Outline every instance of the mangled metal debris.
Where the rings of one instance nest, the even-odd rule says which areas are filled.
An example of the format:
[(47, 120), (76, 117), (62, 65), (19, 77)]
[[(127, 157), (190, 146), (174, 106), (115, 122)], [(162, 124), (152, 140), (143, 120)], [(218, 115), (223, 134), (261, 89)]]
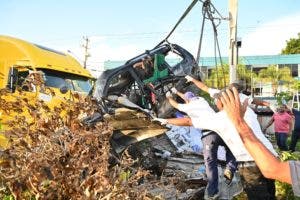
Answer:
[[(196, 77), (200, 80), (200, 73), (194, 58), (190, 53), (178, 45), (166, 43), (158, 46), (128, 61), (123, 65), (117, 68), (105, 71), (101, 74), (96, 83), (93, 95), (100, 102), (103, 111), (108, 114), (103, 117), (113, 128), (113, 134), (110, 141), (112, 147), (115, 153), (120, 154), (128, 147), (138, 146), (140, 141), (151, 143), (148, 147), (148, 151), (143, 144), (139, 154), (144, 169), (150, 169), (163, 180), (166, 177), (180, 176), (182, 181), (175, 184), (170, 182), (166, 183), (166, 187), (156, 187), (152, 183), (146, 188), (153, 196), (162, 195), (163, 199), (189, 199), (194, 196), (198, 199), (203, 198), (206, 182), (203, 157), (192, 152), (188, 153), (184, 150), (192, 150), (191, 145), (186, 144), (186, 148), (176, 149), (180, 146), (170, 141), (174, 140), (163, 135), (169, 130), (174, 132), (173, 127), (166, 127), (152, 121), (153, 117), (161, 117), (163, 118), (175, 116), (175, 110), (168, 102), (165, 97), (165, 93), (174, 87), (183, 92), (187, 91), (200, 92), (195, 86), (186, 83), (185, 77), (187, 74)], [(223, 169), (220, 165), (220, 184), (221, 197), (228, 199), (241, 192), (238, 176), (229, 187), (224, 183), (223, 176)], [(167, 141), (169, 149), (164, 146), (156, 145), (152, 143), (156, 138), (160, 138), (158, 142), (163, 142), (162, 138)], [(176, 54), (179, 58), (177, 63), (170, 63), (168, 60), (168, 54)], [(177, 134), (185, 127), (174, 130)], [(136, 149), (135, 150), (133, 154), (137, 154)], [(183, 141), (183, 143), (188, 142), (188, 140)], [(183, 188), (179, 189), (180, 184)], [(147, 184), (146, 181), (143, 186)]]

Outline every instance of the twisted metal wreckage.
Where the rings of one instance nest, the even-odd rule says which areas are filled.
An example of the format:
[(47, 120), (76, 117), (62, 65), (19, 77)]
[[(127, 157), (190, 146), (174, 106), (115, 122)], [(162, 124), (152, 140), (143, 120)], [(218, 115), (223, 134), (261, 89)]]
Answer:
[[(188, 74), (198, 79), (201, 79), (199, 69), (193, 56), (187, 51), (178, 45), (168, 43), (164, 43), (128, 61), (123, 65), (117, 68), (104, 71), (99, 77), (95, 84), (93, 95), (98, 101), (104, 115), (98, 113), (94, 116), (86, 119), (85, 123), (89, 125), (101, 120), (107, 120), (113, 128), (113, 134), (110, 141), (113, 152), (120, 156), (127, 147), (140, 141), (162, 135), (168, 131), (180, 133), (180, 130), (167, 127), (151, 120), (155, 117), (161, 117), (163, 118), (174, 117), (176, 111), (169, 103), (164, 94), (174, 87), (183, 92), (188, 91), (199, 93), (199, 89), (193, 85), (187, 83), (184, 77)], [(204, 194), (205, 178), (205, 171), (198, 170), (204, 167), (203, 157), (192, 153), (181, 153), (178, 158), (178, 150), (181, 147), (167, 137), (160, 137), (160, 143), (155, 140), (150, 142), (152, 146), (150, 147), (155, 154), (164, 158), (168, 157), (167, 163), (162, 164), (164, 168), (157, 174), (160, 176), (163, 170), (164, 175), (169, 176), (177, 172), (184, 172), (186, 176), (186, 184), (197, 184), (201, 186), (190, 194), (182, 193), (183, 199), (187, 196), (191, 197), (197, 193)], [(230, 199), (232, 196), (241, 192), (241, 186), (236, 178), (230, 187), (223, 183), (222, 168), (220, 165), (220, 186), (222, 192), (222, 196)], [(149, 158), (153, 155), (148, 152), (140, 152), (148, 160), (146, 168), (153, 168), (154, 165), (162, 165), (157, 162), (157, 158)], [(167, 55), (173, 53), (180, 57), (176, 63), (171, 63), (166, 59)], [(174, 192), (168, 192), (165, 197), (173, 197)], [(154, 188), (152, 192), (161, 193), (161, 191)]]
[[(215, 57), (217, 57), (217, 49), (222, 68), (222, 62), (217, 35), (217, 27), (225, 18), (221, 16), (210, 0), (193, 0), (167, 36), (155, 47), (129, 60), (123, 65), (114, 69), (107, 70), (102, 73), (97, 80), (94, 88), (93, 95), (99, 102), (104, 113), (109, 113), (113, 111), (120, 112), (114, 108), (120, 107), (120, 106), (137, 109), (151, 118), (156, 117), (165, 118), (174, 116), (175, 110), (166, 100), (165, 93), (173, 87), (177, 88), (180, 92), (191, 91), (199, 94), (199, 89), (192, 85), (186, 83), (185, 76), (189, 75), (201, 80), (201, 69), (198, 65), (199, 62), (205, 22), (207, 20), (212, 24), (214, 39)], [(115, 114), (110, 120), (115, 128), (112, 140), (112, 144), (115, 148), (117, 152), (121, 152), (129, 145), (138, 141), (164, 133), (167, 129), (157, 127), (157, 124), (152, 123), (144, 125), (140, 123), (140, 127), (136, 127), (139, 123), (129, 123), (133, 119), (126, 118), (126, 122), (120, 118), (119, 114)], [(198, 2), (202, 2), (202, 12), (203, 18), (196, 61), (192, 54), (180, 46), (169, 42), (168, 39), (183, 20)], [(176, 57), (178, 59), (167, 59)], [(127, 129), (123, 126), (127, 124)], [(217, 68), (217, 59), (215, 59)]]
[[(102, 72), (95, 84), (94, 90), (90, 93), (96, 98), (103, 113), (97, 113), (93, 116), (89, 117), (84, 120), (87, 125), (93, 124), (100, 120), (108, 120), (113, 128), (113, 134), (110, 141), (113, 152), (119, 155), (128, 147), (135, 143), (149, 138), (153, 139), (169, 131), (175, 131), (170, 127), (166, 127), (151, 120), (155, 117), (163, 118), (174, 117), (176, 110), (170, 105), (165, 96), (166, 93), (173, 87), (182, 92), (191, 91), (195, 93), (200, 93), (198, 88), (186, 82), (185, 76), (189, 75), (201, 80), (201, 69), (198, 65), (200, 57), (200, 53), (205, 19), (209, 19), (213, 27), (215, 42), (215, 50), (218, 49), (221, 66), (223, 68), (217, 37), (217, 26), (223, 18), (209, 0), (204, 1), (202, 9), (203, 19), (197, 55), (197, 61), (187, 50), (176, 44), (169, 43), (168, 39), (180, 23), (199, 0), (194, 0), (165, 39), (152, 49), (145, 52), (129, 60), (122, 66)], [(202, 186), (189, 194), (181, 194), (183, 200), (200, 192), (203, 198), (205, 182), (205, 172), (199, 169), (203, 168), (204, 163), (203, 158), (198, 155), (188, 154), (181, 154), (179, 157), (175, 155), (176, 147), (178, 153), (178, 146), (170, 141), (167, 137), (160, 137), (164, 141), (152, 143), (152, 150), (162, 157), (168, 157), (168, 161), (163, 167), (164, 174), (168, 176), (180, 171), (186, 173), (186, 183), (193, 183), (197, 182)], [(237, 175), (229, 188), (222, 180), (222, 168), (221, 166), (219, 184), (222, 197), (229, 199), (242, 191)], [(174, 199), (175, 194), (172, 189), (165, 196), (166, 199)], [(149, 153), (141, 152), (148, 161), (153, 161)], [(161, 189), (153, 188), (152, 193), (162, 193)], [(216, 12), (220, 16), (216, 18), (213, 16)], [(148, 164), (148, 169), (156, 164)], [(169, 57), (174, 58), (174, 54), (178, 59), (169, 59)], [(218, 20), (218, 24), (214, 23), (215, 18)], [(173, 151), (170, 156), (169, 151)], [(180, 102), (181, 99), (176, 99)]]
[[(166, 100), (165, 93), (175, 86), (179, 91), (192, 90), (197, 90), (186, 83), (184, 76), (187, 74), (195, 76), (199, 76), (199, 72), (195, 60), (191, 54), (181, 47), (175, 44), (170, 44), (166, 43), (154, 48), (128, 61), (123, 65), (117, 68), (105, 71), (102, 73), (96, 82), (95, 89), (93, 96), (99, 100), (106, 113), (116, 112), (115, 115), (111, 115), (110, 120), (115, 130), (112, 140), (117, 152), (121, 152), (122, 148), (143, 139), (156, 136), (164, 133), (167, 129), (157, 124), (143, 118), (139, 115), (135, 116), (130, 116), (129, 111), (120, 112), (120, 106), (138, 110), (143, 113), (151, 119), (155, 116), (160, 117), (170, 117), (176, 112)], [(171, 65), (164, 59), (170, 52), (174, 53), (180, 57), (179, 62)]]

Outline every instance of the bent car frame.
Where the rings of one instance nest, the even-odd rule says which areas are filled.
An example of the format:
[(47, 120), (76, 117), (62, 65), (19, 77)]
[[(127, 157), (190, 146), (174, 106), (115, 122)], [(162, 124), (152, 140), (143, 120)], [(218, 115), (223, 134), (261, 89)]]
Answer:
[(122, 66), (112, 69), (104, 71), (99, 77), (96, 82), (93, 96), (103, 101), (106, 107), (113, 107), (112, 101), (121, 96), (126, 97), (132, 103), (143, 109), (150, 111), (154, 115), (158, 117), (170, 117), (174, 114), (173, 109), (166, 100), (165, 93), (174, 87), (183, 92), (187, 90), (195, 90), (195, 88), (190, 88), (184, 77), (188, 75), (196, 76), (200, 79), (200, 74), (197, 63), (192, 55), (187, 50), (176, 44), (164, 43), (150, 50), (129, 60)]

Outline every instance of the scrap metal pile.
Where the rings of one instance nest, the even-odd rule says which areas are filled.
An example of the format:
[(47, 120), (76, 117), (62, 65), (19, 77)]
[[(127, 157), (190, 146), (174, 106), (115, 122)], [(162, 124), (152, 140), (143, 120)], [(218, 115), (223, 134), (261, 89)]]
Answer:
[[(166, 100), (165, 93), (174, 87), (183, 92), (188, 91), (198, 92), (197, 88), (185, 83), (185, 74), (200, 78), (196, 62), (191, 54), (178, 45), (166, 43), (156, 47), (126, 62), (123, 66), (110, 70), (104, 71), (97, 81), (92, 95), (83, 97), (75, 93), (71, 92), (72, 97), (51, 108), (42, 100), (38, 98), (29, 100), (21, 95), (13, 97), (9, 100), (2, 98), (8, 94), (6, 90), (1, 90), (0, 101), (0, 112), (8, 115), (12, 112), (17, 113), (26, 111), (33, 120), (18, 115), (4, 126), (10, 127), (2, 131), (10, 144), (1, 150), (0, 171), (1, 190), (0, 197), (5, 198), (11, 195), (16, 199), (29, 199), (33, 197), (37, 199), (67, 199), (71, 198), (82, 199), (194, 199), (202, 199), (206, 183), (203, 157), (197, 154), (178, 151), (177, 146), (164, 133), (171, 129), (151, 120), (155, 117), (175, 117), (175, 111)], [(222, 191), (227, 191), (223, 196), (231, 196), (239, 192), (239, 187), (223, 188), (221, 180), (220, 186)], [(170, 53), (178, 56), (178, 62), (170, 62), (167, 57)]]

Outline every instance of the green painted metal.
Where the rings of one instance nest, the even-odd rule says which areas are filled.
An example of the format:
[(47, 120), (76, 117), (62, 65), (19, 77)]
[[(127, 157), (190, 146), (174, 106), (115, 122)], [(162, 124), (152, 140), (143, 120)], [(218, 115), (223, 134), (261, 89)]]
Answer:
[(154, 82), (164, 77), (168, 76), (168, 70), (169, 69), (165, 68), (161, 70), (160, 71), (160, 67), (165, 61), (165, 56), (161, 54), (155, 54), (154, 59), (154, 71), (153, 76), (148, 79), (147, 79), (143, 81), (145, 84)]

